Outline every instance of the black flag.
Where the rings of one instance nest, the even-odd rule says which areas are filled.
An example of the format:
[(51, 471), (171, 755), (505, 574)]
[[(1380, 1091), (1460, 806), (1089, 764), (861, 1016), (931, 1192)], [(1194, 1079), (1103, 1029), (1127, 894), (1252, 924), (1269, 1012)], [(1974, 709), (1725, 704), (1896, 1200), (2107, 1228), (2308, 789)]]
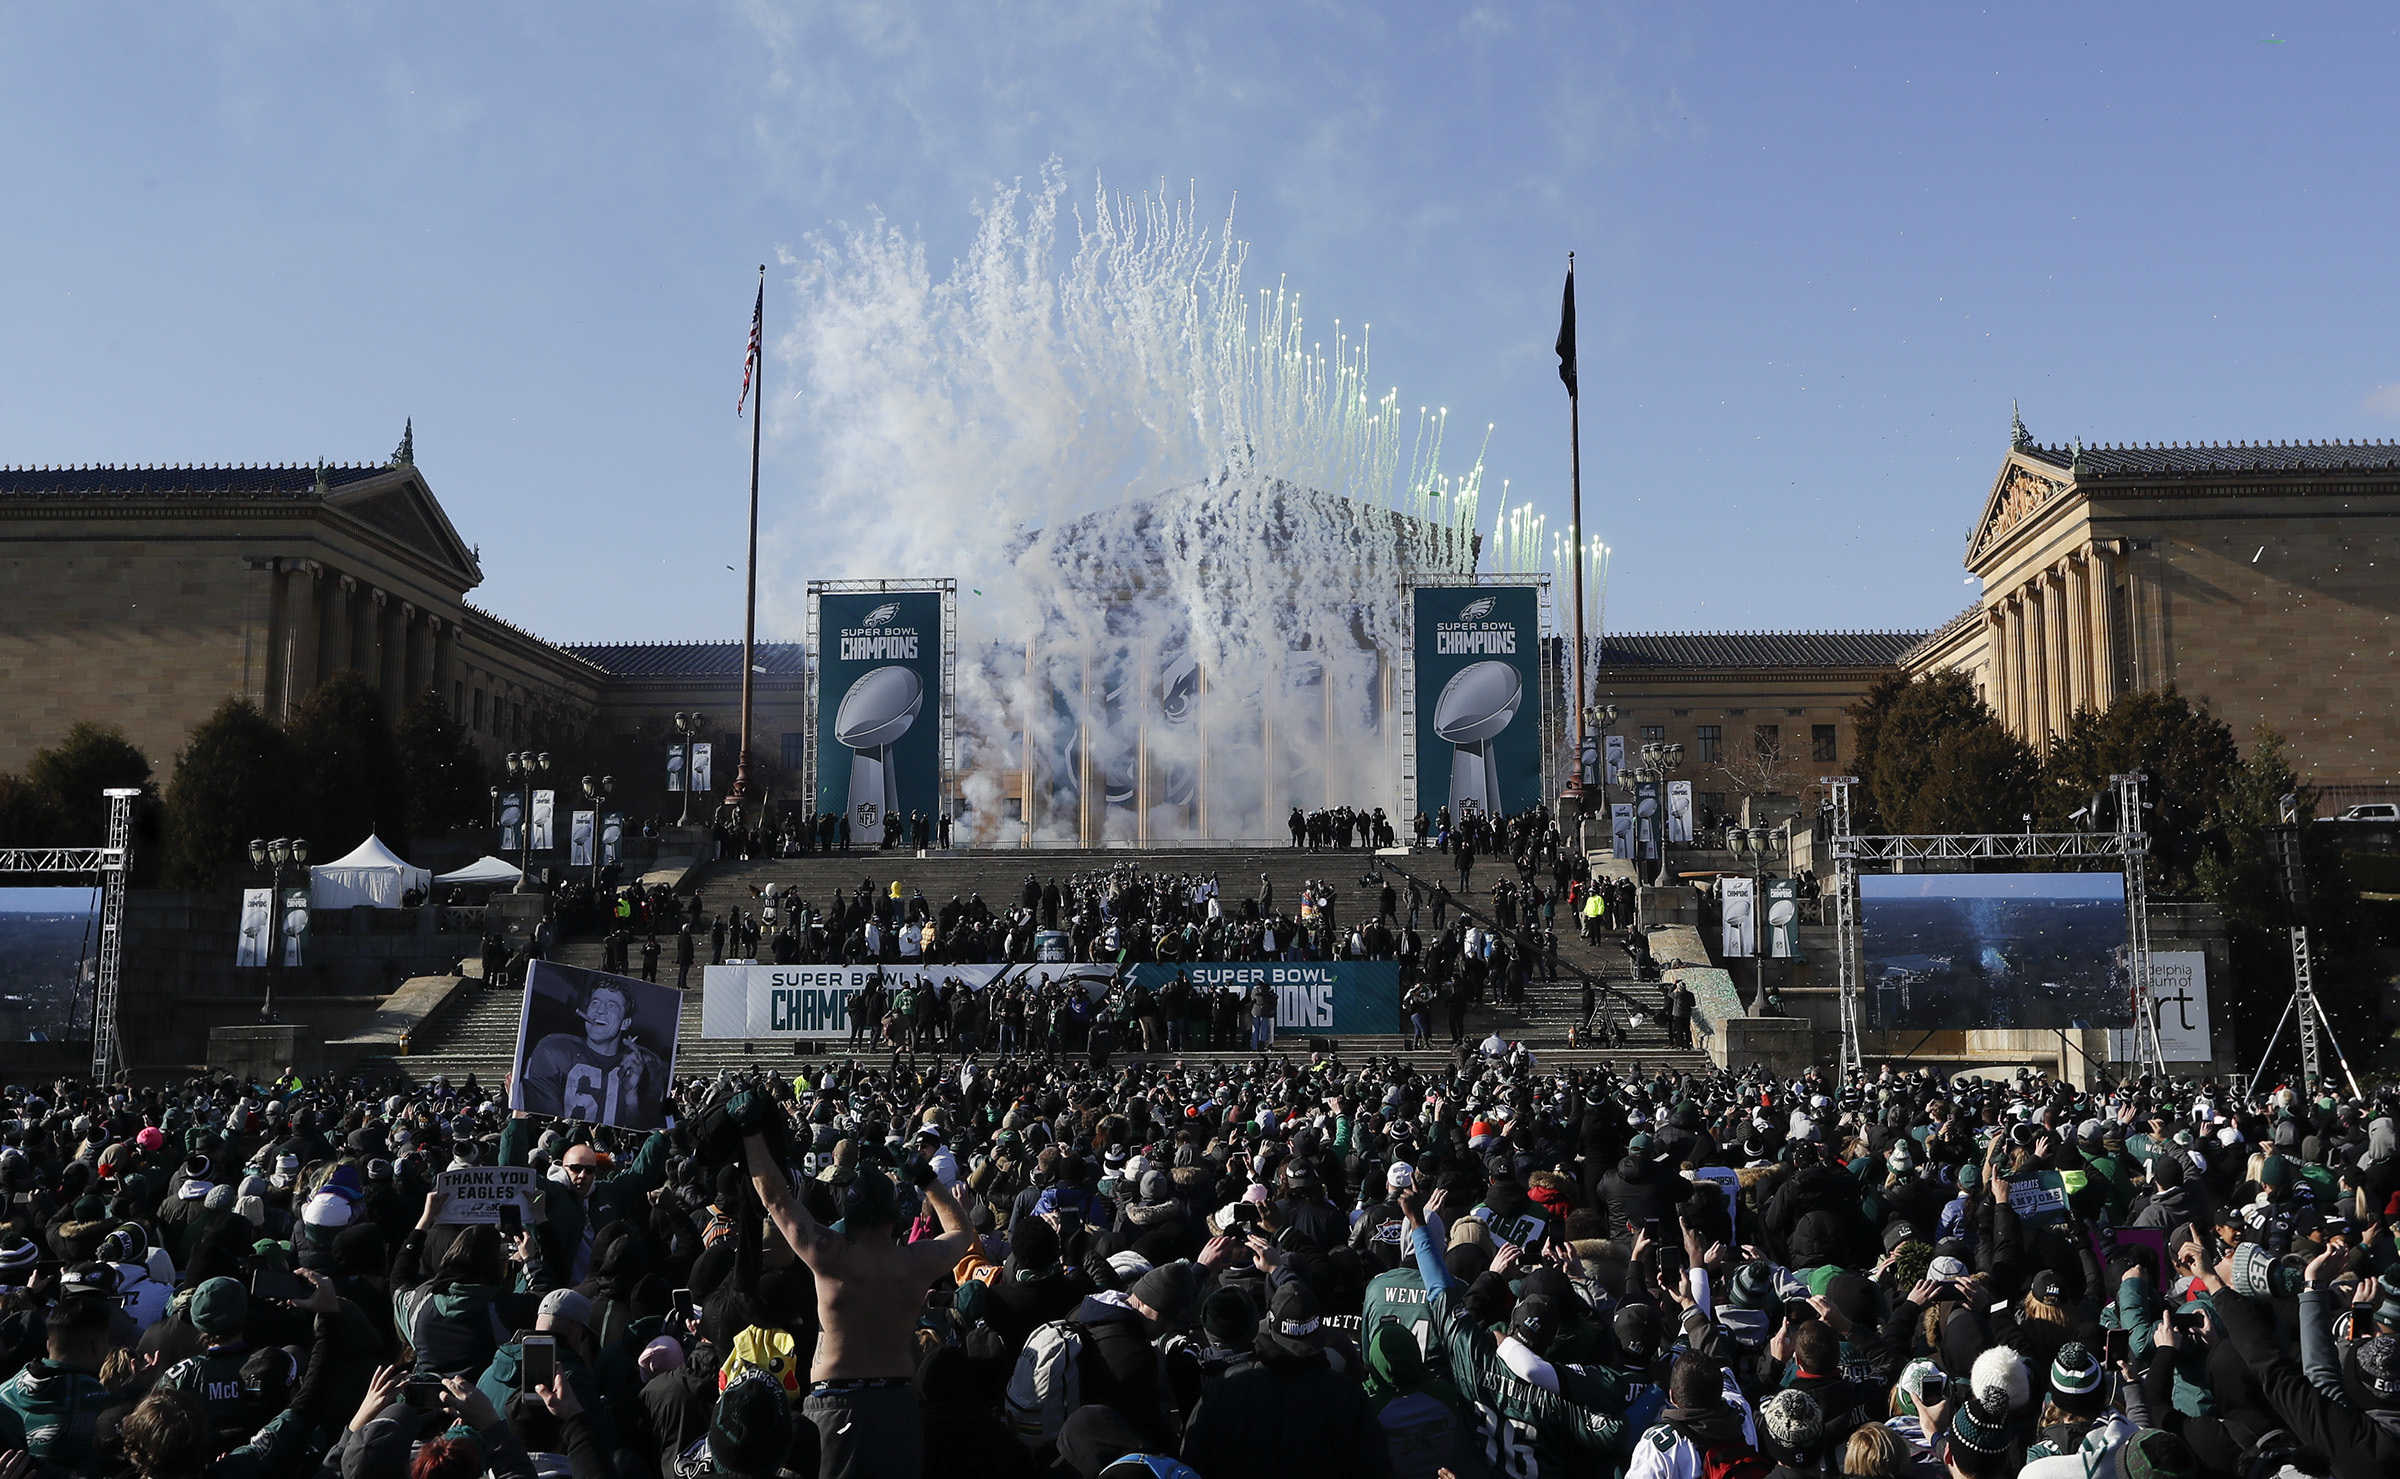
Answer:
[(1562, 297), (1561, 323), (1555, 347), (1559, 360), (1559, 376), (1572, 398), (1578, 394), (1576, 327), (1573, 260), (1571, 254)]

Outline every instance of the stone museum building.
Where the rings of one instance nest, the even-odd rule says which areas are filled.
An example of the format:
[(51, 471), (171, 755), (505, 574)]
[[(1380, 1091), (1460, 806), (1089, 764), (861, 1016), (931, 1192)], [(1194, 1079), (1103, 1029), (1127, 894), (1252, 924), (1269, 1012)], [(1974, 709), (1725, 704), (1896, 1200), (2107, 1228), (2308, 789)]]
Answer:
[(2042, 447), (2018, 422), (1970, 533), (1963, 565), (1982, 585), (1979, 601), (1929, 633), (1610, 634), (1602, 647), (1591, 698), (1617, 704), (1630, 750), (1647, 738), (1678, 742), (1702, 812), (1733, 745), (1775, 748), (1804, 785), (1851, 763), (1847, 708), (1886, 671), (1966, 671), (2000, 719), (2039, 750), (2082, 708), (2103, 708), (2123, 693), (2173, 685), (2223, 718), (2245, 746), (2261, 723), (2280, 731), (2329, 811), (2356, 801), (2400, 798), (2393, 738), (2400, 708), (2400, 442)]
[[(483, 576), (477, 552), (452, 524), (405, 444), (384, 466), (0, 468), (0, 771), (17, 770), (85, 718), (116, 724), (164, 776), (189, 731), (229, 696), (244, 696), (279, 720), (336, 672), (358, 672), (377, 688), (394, 717), (418, 693), (436, 693), (490, 758), (543, 733), (578, 733), (597, 723), (620, 733), (686, 708), (706, 710), (724, 761), (732, 762), (741, 670), (739, 642), (557, 645), (468, 602)], [(798, 743), (805, 703), (805, 667), (798, 644), (761, 644), (754, 721), (762, 754)]]

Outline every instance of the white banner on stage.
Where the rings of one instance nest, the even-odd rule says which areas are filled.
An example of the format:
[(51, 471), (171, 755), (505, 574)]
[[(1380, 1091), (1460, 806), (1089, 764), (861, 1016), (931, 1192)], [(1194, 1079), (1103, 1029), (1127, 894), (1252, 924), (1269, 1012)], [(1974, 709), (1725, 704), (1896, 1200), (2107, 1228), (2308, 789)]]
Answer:
[(954, 978), (979, 991), (1007, 971), (1012, 981), (1026, 978), (1042, 985), (1061, 978), (1080, 980), (1094, 1001), (1104, 994), (1115, 975), (1112, 966), (1082, 964), (1014, 966), (988, 963), (957, 963), (911, 968), (864, 965), (728, 965), (704, 968), (701, 1037), (709, 1039), (787, 1038), (844, 1041), (850, 1034), (849, 1002), (852, 995), (880, 975), (887, 990), (896, 991), (903, 985), (938, 986)]
[[(2213, 1040), (2205, 953), (2197, 951), (2154, 952), (2149, 956), (2152, 994), (2156, 1005), (2162, 1058), (2170, 1064), (2207, 1062), (2213, 1060)], [(2138, 1056), (2132, 1029), (2110, 1029), (2110, 1056), (2117, 1061), (2132, 1061)]]

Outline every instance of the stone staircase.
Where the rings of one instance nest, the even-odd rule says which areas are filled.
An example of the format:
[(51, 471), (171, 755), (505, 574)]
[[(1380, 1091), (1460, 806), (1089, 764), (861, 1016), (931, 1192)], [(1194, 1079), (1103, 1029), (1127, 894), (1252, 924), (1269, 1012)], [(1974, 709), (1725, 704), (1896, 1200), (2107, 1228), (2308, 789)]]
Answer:
[[(937, 852), (922, 858), (900, 851), (711, 864), (690, 876), (709, 915), (735, 906), (755, 909), (751, 889), (776, 884), (779, 892), (822, 905), (836, 889), (854, 890), (862, 880), (920, 891), (936, 906), (979, 893), (996, 912), (1014, 905), (1028, 870), (1044, 880), (1129, 862), (1160, 873), (1215, 874), (1226, 897), (1255, 895), (1262, 875), (1272, 884), (1279, 907), (1288, 907), (1309, 879), (1332, 887), (1336, 925), (1346, 925), (1376, 907), (1376, 888), (1360, 880), (1379, 864), (1405, 893), (1405, 876), (1414, 875), (1429, 894), (1436, 878), (1452, 881), (1440, 856), (1382, 857), (1367, 851), (1313, 853), (1288, 849)], [(1700, 1052), (1668, 1046), (1659, 1018), (1659, 989), (1637, 983), (1626, 953), (1612, 944), (1596, 949), (1561, 931), (1561, 979), (1531, 983), (1523, 1009), (1489, 1005), (1469, 1013), (1469, 1032), (1525, 1040), (1546, 1067), (1588, 1066), (1606, 1062), (1626, 1072), (1705, 1068)], [(502, 988), (476, 994), (411, 1042), (411, 1052), (388, 1064), (415, 1077), (475, 1075), (495, 1086), (511, 1062), (521, 1010), (521, 994)], [(699, 969), (681, 1018), (676, 1072), (710, 1075), (724, 1068), (788, 1063), (796, 1073), (825, 1058), (851, 1056), (841, 1045), (771, 1041), (702, 1039)], [(1623, 1048), (1566, 1047), (1566, 1027), (1576, 1019), (1585, 975), (1617, 999), (1613, 1014), (1621, 1022), (1638, 1010), (1644, 1019)], [(1429, 1069), (1452, 1061), (1438, 1018), (1435, 1049), (1409, 1050), (1404, 1036), (1341, 1037), (1338, 1046), (1345, 1059), (1398, 1055)], [(597, 935), (560, 940), (553, 957), (565, 963), (598, 968), (602, 949)], [(1482, 890), (1468, 911), (1488, 923), (1488, 884), (1500, 874), (1478, 869)], [(1303, 1053), (1307, 1039), (1294, 1033), (1278, 1040), (1279, 1051)], [(1243, 1054), (1195, 1052), (1187, 1059), (1236, 1058)], [(674, 978), (670, 944), (661, 979)], [(1138, 1057), (1119, 1048), (1114, 1060)]]

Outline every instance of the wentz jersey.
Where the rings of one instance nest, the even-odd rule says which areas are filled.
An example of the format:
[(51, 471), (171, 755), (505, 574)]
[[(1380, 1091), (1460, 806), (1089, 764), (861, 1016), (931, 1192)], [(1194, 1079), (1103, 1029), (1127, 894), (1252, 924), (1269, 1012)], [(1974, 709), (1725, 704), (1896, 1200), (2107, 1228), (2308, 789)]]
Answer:
[(542, 1038), (528, 1056), (525, 1073), (525, 1105), (534, 1113), (604, 1125), (654, 1129), (662, 1124), (667, 1075), (665, 1063), (627, 1037), (619, 1037), (616, 1052), (603, 1055), (580, 1033), (561, 1033)]
[(1492, 1479), (1572, 1479), (1610, 1474), (1618, 1467), (1629, 1433), (1627, 1421), (1605, 1409), (1623, 1410), (1624, 1395), (1613, 1372), (1584, 1372), (1576, 1383), (1576, 1399), (1518, 1377), (1498, 1355), (1498, 1339), (1466, 1309), (1463, 1288), (1452, 1279), (1429, 1230), (1416, 1231), (1417, 1265), (1427, 1291), (1429, 1319), (1438, 1346), (1435, 1367), (1449, 1371), (1466, 1404), (1465, 1414), (1480, 1440), (1482, 1464)]

